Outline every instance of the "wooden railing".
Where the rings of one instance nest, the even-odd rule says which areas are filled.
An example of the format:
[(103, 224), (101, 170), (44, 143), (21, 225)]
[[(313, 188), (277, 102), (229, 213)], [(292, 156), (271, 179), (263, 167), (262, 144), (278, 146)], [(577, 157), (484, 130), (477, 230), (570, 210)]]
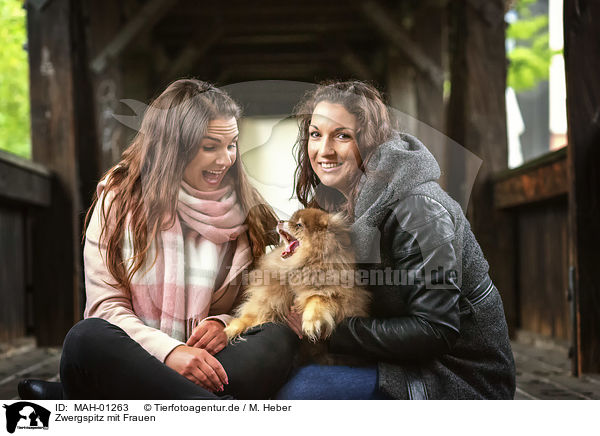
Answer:
[(0, 151), (0, 342), (9, 342), (14, 339), (33, 333), (34, 327), (33, 292), (33, 263), (35, 257), (32, 247), (33, 230), (36, 225), (35, 214), (41, 209), (49, 206), (51, 202), (51, 173), (42, 166), (5, 152)]
[(569, 274), (568, 177), (567, 162), (567, 149), (566, 147), (529, 162), (522, 166), (496, 175), (494, 185), (494, 206), (512, 215), (514, 226), (514, 234), (505, 237), (513, 237), (515, 241), (515, 253), (505, 261), (515, 263), (515, 294), (513, 300), (516, 307), (512, 308), (517, 318), (515, 327), (558, 339), (572, 341), (573, 321), (572, 309), (568, 300)]

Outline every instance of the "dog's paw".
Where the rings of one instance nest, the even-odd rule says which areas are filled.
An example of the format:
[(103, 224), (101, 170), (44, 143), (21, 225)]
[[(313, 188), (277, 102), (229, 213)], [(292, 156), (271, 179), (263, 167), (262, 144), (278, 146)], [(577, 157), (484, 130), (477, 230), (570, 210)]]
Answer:
[(330, 313), (325, 311), (318, 313), (309, 310), (303, 313), (302, 328), (304, 334), (310, 341), (315, 342), (327, 338), (333, 331), (335, 324), (333, 317)]
[(240, 319), (233, 319), (229, 324), (224, 330), (225, 334), (226, 334), (229, 341), (232, 342), (247, 330), (248, 326)]

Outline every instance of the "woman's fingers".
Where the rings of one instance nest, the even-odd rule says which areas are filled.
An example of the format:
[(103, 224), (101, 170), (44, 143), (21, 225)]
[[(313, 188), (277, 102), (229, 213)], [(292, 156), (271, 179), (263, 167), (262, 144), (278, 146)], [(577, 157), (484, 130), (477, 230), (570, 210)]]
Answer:
[(214, 371), (207, 365), (203, 365), (200, 369), (203, 373), (205, 377), (206, 382), (210, 387), (213, 392), (223, 391), (224, 387), (222, 383), (219, 380)]
[(218, 378), (219, 383), (223, 384), (227, 384), (229, 383), (227, 375), (222, 365), (216, 358), (209, 354), (206, 355), (205, 363), (211, 368)]
[(195, 346), (197, 348), (207, 348), (207, 345), (217, 336), (219, 332), (217, 331), (212, 330), (208, 330), (198, 341)]
[(213, 391), (212, 387), (207, 386), (203, 380), (207, 379), (206, 378), (202, 372), (197, 368), (193, 368), (195, 369), (190, 370), (190, 372), (182, 374), (183, 375), (188, 379), (197, 385), (202, 387), (210, 391)]
[(173, 349), (165, 361), (165, 364), (194, 383), (210, 391), (215, 392), (223, 390), (223, 385), (228, 383), (227, 375), (222, 366), (207, 350), (182, 345)]
[(218, 335), (213, 338), (204, 348), (212, 355), (214, 355), (221, 351), (223, 349), (224, 349), (227, 344), (227, 336), (224, 334), (220, 335)]
[(208, 329), (208, 327), (205, 322), (200, 324), (200, 325), (195, 328), (186, 343), (186, 345), (191, 346), (196, 346), (197, 342), (205, 335)]
[(220, 391), (220, 384), (213, 381), (202, 369), (200, 365), (192, 370), (192, 374), (193, 378), (197, 380), (197, 384), (208, 390), (212, 392)]
[(223, 332), (225, 327), (223, 323), (217, 320), (210, 319), (204, 321), (198, 326), (194, 330), (192, 334), (186, 343), (186, 345), (195, 347), (196, 348), (206, 348), (209, 343), (216, 337), (224, 333)]

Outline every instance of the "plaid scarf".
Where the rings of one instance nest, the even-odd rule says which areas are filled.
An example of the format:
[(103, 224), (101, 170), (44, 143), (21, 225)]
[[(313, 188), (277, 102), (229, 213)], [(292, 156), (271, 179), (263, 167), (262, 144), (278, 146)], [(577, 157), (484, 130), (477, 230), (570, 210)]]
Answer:
[[(245, 217), (237, 201), (235, 191), (230, 183), (216, 191), (209, 192), (197, 191), (183, 181), (178, 196), (177, 215), (173, 226), (159, 234), (149, 249), (145, 265), (132, 277), (131, 298), (134, 312), (146, 325), (160, 330), (175, 339), (185, 342), (195, 327), (208, 316), (218, 273), (225, 253), (226, 242), (237, 239), (236, 250), (228, 277), (234, 277), (252, 262), (246, 230), (247, 226), (243, 224)], [(130, 267), (133, 261), (133, 245), (130, 231), (127, 225), (123, 248), (123, 258)]]

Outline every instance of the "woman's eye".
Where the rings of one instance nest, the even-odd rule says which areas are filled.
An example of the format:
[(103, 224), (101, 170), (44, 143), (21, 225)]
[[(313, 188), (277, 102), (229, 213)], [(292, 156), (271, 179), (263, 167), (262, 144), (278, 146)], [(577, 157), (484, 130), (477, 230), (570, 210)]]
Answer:
[(344, 140), (351, 139), (351, 136), (347, 134), (343, 133), (342, 133), (338, 135), (338, 139), (339, 138)]
[(205, 151), (213, 151), (217, 148), (213, 146), (204, 146), (203, 149)]
[(235, 149), (237, 146), (237, 144), (233, 143), (234, 144), (230, 144), (228, 147), (228, 149)]
[(313, 131), (311, 132), (309, 132), (309, 136), (313, 138), (316, 138), (320, 136), (319, 132)]

